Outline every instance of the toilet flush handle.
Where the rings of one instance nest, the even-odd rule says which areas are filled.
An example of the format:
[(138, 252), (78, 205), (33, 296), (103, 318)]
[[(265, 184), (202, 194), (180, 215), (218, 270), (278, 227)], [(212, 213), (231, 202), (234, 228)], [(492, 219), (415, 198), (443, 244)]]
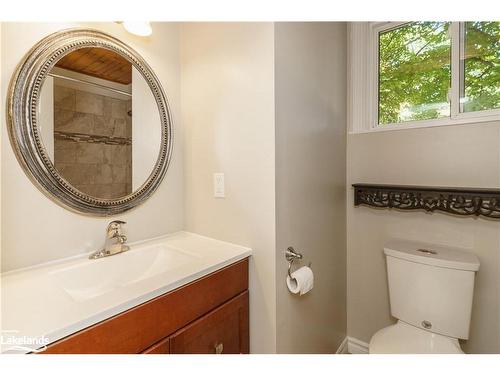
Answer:
[(432, 323), (428, 321), (425, 320), (421, 322), (421, 324), (425, 329), (429, 329), (432, 328)]

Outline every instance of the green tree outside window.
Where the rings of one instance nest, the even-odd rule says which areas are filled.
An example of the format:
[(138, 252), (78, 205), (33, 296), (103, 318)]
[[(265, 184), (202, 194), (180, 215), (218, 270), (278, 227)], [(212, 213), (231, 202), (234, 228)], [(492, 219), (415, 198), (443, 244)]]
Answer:
[(462, 108), (464, 112), (476, 111), (500, 108), (500, 22), (465, 22), (465, 51), (463, 72), (464, 76), (464, 84), (462, 90)]
[[(436, 119), (450, 116), (450, 103), (447, 95), (451, 85), (451, 42), (448, 31), (451, 24), (447, 22), (413, 22), (379, 34), (379, 92), (378, 121), (380, 125), (410, 121)], [(464, 27), (464, 52), (461, 76), (461, 110), (466, 112), (500, 108), (500, 22), (465, 22)]]

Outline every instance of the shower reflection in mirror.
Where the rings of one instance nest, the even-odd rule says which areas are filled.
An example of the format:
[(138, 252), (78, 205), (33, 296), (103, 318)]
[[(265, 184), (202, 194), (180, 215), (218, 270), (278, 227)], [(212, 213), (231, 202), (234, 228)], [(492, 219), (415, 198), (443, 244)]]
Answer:
[(161, 136), (161, 124), (156, 102), (150, 88), (144, 78), (128, 60), (113, 51), (103, 48), (91, 47), (78, 49), (62, 57), (50, 72), (43, 85), (38, 108), (42, 139), (48, 155), (61, 176), (74, 187), (85, 194), (102, 199), (117, 199), (130, 194), (135, 191), (145, 182), (152, 171), (159, 153)]

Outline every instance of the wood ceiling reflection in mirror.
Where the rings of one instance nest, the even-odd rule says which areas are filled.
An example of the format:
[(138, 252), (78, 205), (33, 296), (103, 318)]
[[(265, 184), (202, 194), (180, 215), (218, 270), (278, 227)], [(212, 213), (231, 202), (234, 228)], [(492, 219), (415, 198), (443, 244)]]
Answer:
[(110, 50), (103, 48), (93, 48), (83, 48), (73, 51), (62, 58), (57, 62), (56, 66), (65, 69), (99, 78), (118, 83), (129, 85), (132, 81), (132, 64), (118, 54)]

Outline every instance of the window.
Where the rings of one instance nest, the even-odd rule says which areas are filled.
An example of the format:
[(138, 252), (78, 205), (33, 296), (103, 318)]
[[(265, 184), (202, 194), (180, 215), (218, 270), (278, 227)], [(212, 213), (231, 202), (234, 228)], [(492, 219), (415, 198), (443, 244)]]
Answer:
[(370, 92), (367, 100), (371, 102), (372, 113), (367, 117), (372, 119), (372, 127), (380, 129), (384, 128), (426, 126), (492, 120), (500, 119), (500, 22), (410, 22), (397, 24), (391, 23), (371, 25), (372, 61), (369, 75), (374, 83), (369, 87), (363, 87)]
[(448, 32), (450, 23), (440, 22), (414, 22), (397, 28), (379, 33), (379, 68), (378, 77), (379, 85), (378, 100), (379, 104), (378, 119), (379, 124), (399, 123), (408, 121), (433, 119), (450, 116), (450, 104), (448, 100), (448, 91), (450, 86), (451, 72), (451, 45)]
[(461, 87), (461, 96), (460, 103), (462, 112), (468, 112), (488, 110), (500, 108), (500, 22), (466, 22), (463, 27), (464, 29), (464, 52), (462, 68), (463, 84)]

